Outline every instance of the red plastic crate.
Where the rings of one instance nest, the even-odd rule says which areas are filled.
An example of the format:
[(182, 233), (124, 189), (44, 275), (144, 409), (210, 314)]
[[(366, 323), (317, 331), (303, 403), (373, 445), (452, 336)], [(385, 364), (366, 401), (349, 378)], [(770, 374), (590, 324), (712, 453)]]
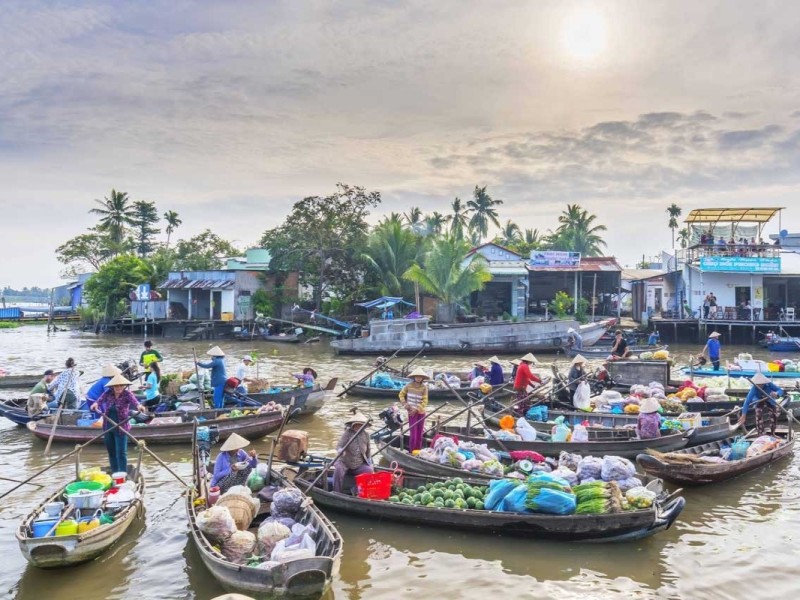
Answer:
[(355, 476), (358, 495), (359, 498), (385, 500), (391, 496), (391, 492), (392, 474), (388, 472), (379, 472), (375, 473), (367, 473)]

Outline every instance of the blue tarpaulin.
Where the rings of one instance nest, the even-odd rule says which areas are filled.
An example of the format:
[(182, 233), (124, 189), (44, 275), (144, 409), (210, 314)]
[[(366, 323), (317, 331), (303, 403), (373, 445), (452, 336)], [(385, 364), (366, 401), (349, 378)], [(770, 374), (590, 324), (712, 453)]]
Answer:
[(392, 297), (385, 296), (371, 301), (360, 303), (356, 303), (356, 305), (369, 309), (382, 309), (391, 307), (400, 304), (404, 304), (408, 306), (415, 306), (415, 304), (407, 301), (400, 297)]

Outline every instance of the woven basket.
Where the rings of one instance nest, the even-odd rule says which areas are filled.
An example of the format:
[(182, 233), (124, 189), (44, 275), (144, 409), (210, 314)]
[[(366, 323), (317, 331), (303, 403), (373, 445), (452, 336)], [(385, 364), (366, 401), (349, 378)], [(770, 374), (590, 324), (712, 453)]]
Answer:
[(238, 530), (244, 531), (248, 529), (255, 516), (253, 504), (240, 496), (233, 495), (229, 496), (222, 496), (215, 505), (227, 507), (235, 522)]
[(264, 391), (270, 389), (270, 382), (266, 379), (261, 378), (257, 379), (252, 379), (248, 384), (248, 388), (249, 392), (254, 393)]
[(176, 396), (181, 393), (180, 388), (184, 384), (188, 383), (188, 380), (180, 380), (176, 379), (168, 382), (166, 388), (166, 395), (171, 396)]

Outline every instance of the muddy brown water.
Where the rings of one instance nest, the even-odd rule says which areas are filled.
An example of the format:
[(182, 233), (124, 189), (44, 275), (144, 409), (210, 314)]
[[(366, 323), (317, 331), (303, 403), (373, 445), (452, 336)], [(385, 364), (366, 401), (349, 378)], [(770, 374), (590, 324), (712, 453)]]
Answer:
[[(474, 535), (350, 517), (329, 513), (345, 539), (343, 563), (326, 599), (431, 598), (685, 598), (689, 599), (794, 598), (800, 593), (800, 580), (794, 572), (800, 552), (799, 459), (794, 458), (724, 484), (686, 490), (687, 506), (671, 530), (639, 542), (605, 545), (532, 542), (497, 536)], [(188, 535), (180, 485), (151, 459), (145, 458), (146, 516), (109, 553), (88, 564), (65, 570), (43, 571), (28, 565), (20, 553), (13, 531), (47, 490), (63, 484), (75, 471), (70, 458), (37, 479), (46, 489), (26, 487), (0, 500), (0, 597), (33, 600), (132, 598), (212, 598), (225, 592), (205, 569)], [(87, 380), (96, 378), (103, 363), (138, 358), (142, 339), (97, 337), (92, 334), (61, 332), (48, 337), (44, 327), (32, 326), (0, 331), (0, 366), (11, 374), (33, 373), (61, 366), (68, 355), (76, 358)], [(281, 382), (306, 365), (314, 366), (323, 382), (332, 375), (343, 381), (354, 379), (371, 369), (372, 358), (337, 358), (324, 343), (307, 346), (223, 342), (231, 371), (240, 355), (255, 350), (261, 355), (259, 374)], [(0, 477), (23, 479), (50, 463), (43, 455), (45, 444), (3, 418), (0, 422)], [(355, 404), (375, 417), (386, 402), (334, 398), (317, 414), (292, 426), (309, 431), (313, 451), (331, 453), (349, 407)], [(165, 357), (165, 372), (192, 368), (192, 343), (155, 341)], [(190, 478), (189, 447), (152, 447), (179, 475)], [(421, 360), (425, 367), (465, 368), (470, 359), (453, 356)], [(104, 464), (106, 457), (102, 445), (83, 452), (83, 464)], [(741, 350), (767, 357), (751, 348), (725, 348), (728, 357)], [(69, 445), (55, 445), (54, 458), (71, 450)], [(257, 442), (257, 451), (268, 452), (267, 442)], [(0, 480), (0, 494), (13, 485)], [(674, 349), (684, 356), (698, 348)], [(208, 345), (194, 344), (201, 356)]]

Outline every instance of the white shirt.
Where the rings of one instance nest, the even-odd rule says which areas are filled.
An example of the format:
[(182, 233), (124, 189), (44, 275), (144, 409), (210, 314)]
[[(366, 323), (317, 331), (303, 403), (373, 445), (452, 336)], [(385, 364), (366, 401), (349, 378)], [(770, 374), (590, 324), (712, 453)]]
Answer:
[(236, 373), (236, 378), (242, 381), (248, 378), (250, 374), (248, 366), (241, 362), (238, 367)]

